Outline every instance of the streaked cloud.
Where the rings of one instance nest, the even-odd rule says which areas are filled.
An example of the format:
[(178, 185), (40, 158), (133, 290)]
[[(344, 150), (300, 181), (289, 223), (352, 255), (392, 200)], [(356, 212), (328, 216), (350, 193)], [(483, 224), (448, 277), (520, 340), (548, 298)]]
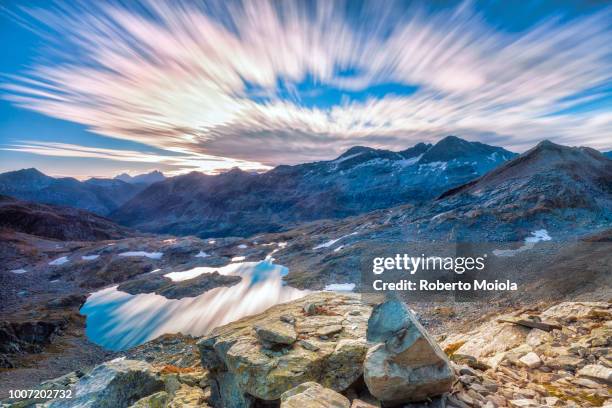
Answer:
[[(246, 171), (262, 171), (270, 168), (260, 163), (226, 158), (197, 153), (192, 153), (184, 155), (165, 155), (154, 153), (138, 151), (88, 147), (72, 144), (48, 142), (44, 143), (32, 141), (27, 141), (22, 144), (17, 144), (2, 148), (2, 150), (36, 154), (38, 155), (71, 158), (87, 158), (102, 159), (123, 162), (149, 163), (154, 164), (176, 167), (178, 172), (194, 170), (210, 173), (215, 173), (239, 167)], [(166, 172), (171, 175), (175, 173), (171, 171)]]
[[(58, 118), (80, 123), (103, 135), (135, 141), (176, 154), (191, 164), (213, 157), (222, 162), (250, 165), (292, 163), (332, 157), (350, 145), (363, 144), (402, 149), (420, 141), (433, 141), (447, 134), (496, 143), (521, 152), (545, 137), (566, 144), (609, 148), (612, 123), (610, 104), (595, 104), (595, 109), (578, 109), (585, 104), (610, 97), (612, 67), (610, 9), (572, 18), (554, 15), (521, 32), (504, 31), (488, 24), (472, 3), (463, 3), (454, 8), (434, 11), (413, 7), (406, 9), (394, 3), (367, 2), (349, 12), (345, 3), (327, 1), (307, 2), (282, 1), (206, 2), (198, 6), (190, 2), (151, 0), (128, 6), (117, 3), (62, 5), (50, 10), (29, 10), (27, 15), (47, 25), (40, 33), (55, 53), (52, 64), (41, 64), (3, 84), (7, 99), (20, 106)], [(388, 93), (359, 99), (349, 97), (330, 107), (302, 105), (300, 95), (316, 91), (317, 86), (365, 94), (375, 85), (391, 83), (416, 87), (416, 92), (406, 95)], [(30, 145), (15, 148), (39, 153), (92, 154), (77, 147)], [(120, 160), (144, 158), (134, 152), (123, 152)], [(291, 98), (280, 92), (280, 88), (291, 90)]]

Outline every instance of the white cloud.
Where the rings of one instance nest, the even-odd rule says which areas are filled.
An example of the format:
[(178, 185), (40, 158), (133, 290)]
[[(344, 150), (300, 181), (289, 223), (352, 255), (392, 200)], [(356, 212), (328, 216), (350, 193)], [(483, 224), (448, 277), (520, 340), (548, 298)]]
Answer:
[[(429, 13), (417, 9), (401, 10), (394, 4), (367, 3), (360, 15), (348, 17), (338, 2), (320, 1), (313, 10), (306, 10), (305, 2), (279, 1), (276, 8), (268, 1), (235, 3), (213, 2), (199, 8), (191, 3), (151, 0), (143, 3), (151, 15), (146, 18), (132, 6), (64, 6), (53, 12), (31, 11), (31, 15), (49, 25), (44, 38), (69, 54), (63, 54), (61, 64), (41, 65), (4, 86), (7, 98), (22, 107), (86, 125), (100, 134), (143, 143), (178, 154), (191, 164), (214, 157), (219, 160), (277, 164), (332, 157), (348, 146), (360, 143), (400, 149), (419, 141), (436, 139), (450, 133), (487, 142), (494, 140), (512, 149), (524, 150), (545, 137), (568, 144), (608, 148), (612, 124), (609, 109), (550, 116), (579, 102), (567, 100), (575, 94), (594, 97), (588, 90), (611, 83), (610, 9), (564, 21), (548, 19), (521, 33), (502, 32), (488, 25), (467, 3), (452, 10)], [(276, 97), (278, 82), (287, 82), (290, 89), (310, 76), (317, 83), (357, 92), (375, 84), (391, 82), (420, 87), (415, 94), (345, 102), (328, 109), (310, 108)], [(260, 103), (249, 98), (249, 86), (254, 86), (273, 98)], [(339, 70), (350, 68), (359, 74), (341, 77)], [(91, 154), (71, 147), (71, 154)], [(42, 146), (28, 148), (44, 154)], [(47, 146), (57, 153), (58, 146)]]
[[(48, 156), (74, 158), (87, 158), (102, 159), (125, 162), (149, 163), (176, 167), (181, 172), (195, 170), (211, 173), (216, 173), (236, 167), (240, 167), (244, 170), (261, 171), (270, 168), (260, 163), (196, 153), (191, 153), (183, 155), (169, 155), (147, 152), (90, 147), (64, 143), (26, 141), (26, 142), (2, 148), (1, 150), (22, 152)], [(176, 174), (172, 170), (168, 174)]]

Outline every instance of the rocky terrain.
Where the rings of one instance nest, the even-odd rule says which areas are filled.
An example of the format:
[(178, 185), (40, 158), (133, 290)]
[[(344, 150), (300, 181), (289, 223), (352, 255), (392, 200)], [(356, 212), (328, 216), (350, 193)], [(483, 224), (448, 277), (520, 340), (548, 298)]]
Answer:
[(287, 242), (286, 247), (275, 253), (275, 258), (291, 270), (290, 282), (298, 286), (315, 281), (325, 282), (334, 281), (340, 283), (359, 282), (360, 260), (382, 246), (401, 245), (406, 242), (461, 241), (488, 243), (514, 243), (518, 246), (531, 239), (536, 231), (546, 231), (545, 239), (551, 243), (570, 243), (579, 238), (607, 229), (612, 223), (612, 161), (592, 149), (566, 147), (544, 142), (476, 180), (442, 194), (439, 199), (420, 205), (408, 204), (336, 221), (327, 220), (309, 223), (283, 233), (258, 235), (252, 239), (262, 242)]
[(218, 328), (201, 339), (183, 336), (164, 336), (95, 367), (82, 369), (42, 383), (38, 388), (46, 390), (71, 390), (72, 399), (4, 401), (4, 406), (25, 407), (44, 402), (49, 407), (108, 406), (119, 407), (258, 407), (262, 406), (370, 408), (383, 406), (424, 407), (603, 407), (611, 403), (612, 367), (610, 348), (612, 341), (612, 308), (609, 302), (562, 302), (551, 306), (543, 304), (479, 319), (463, 330), (440, 327), (435, 337), (419, 323), (417, 315), (400, 301), (392, 300), (376, 305), (365, 303), (359, 296), (328, 293), (316, 293), (294, 302), (278, 305), (264, 312)]
[(118, 225), (107, 219), (88, 212), (70, 207), (61, 207), (28, 202), (0, 195), (0, 228), (12, 231), (43, 237), (65, 241), (89, 241), (119, 239), (135, 234), (127, 228)]
[[(305, 299), (277, 306), (260, 315), (249, 317), (219, 328), (200, 340), (182, 336), (167, 336), (120, 354), (139, 362), (118, 367), (110, 363), (96, 371), (89, 371), (94, 365), (119, 354), (109, 353), (90, 343), (83, 337), (84, 319), (77, 312), (89, 289), (119, 282), (140, 292), (158, 291), (167, 284), (148, 286), (139, 281), (168, 271), (186, 269), (199, 265), (224, 265), (237, 256), (255, 260), (287, 250), (290, 244), (270, 246), (268, 242), (233, 239), (205, 241), (196, 238), (142, 237), (111, 241), (87, 242), (58, 242), (16, 233), (14, 244), (30, 253), (39, 253), (25, 273), (2, 272), (2, 294), (6, 294), (2, 317), (3, 344), (13, 347), (2, 351), (4, 367), (20, 367), (0, 372), (0, 380), (5, 390), (34, 385), (72, 370), (77, 372), (42, 385), (48, 388), (75, 386), (90, 373), (98, 373), (90, 383), (117, 371), (150, 371), (156, 385), (133, 397), (145, 398), (138, 406), (171, 406), (227, 406), (216, 403), (225, 391), (215, 388), (237, 375), (241, 375), (239, 391), (255, 406), (282, 399), (289, 386), (299, 386), (300, 393), (286, 395), (287, 404), (301, 403), (310, 395), (326, 395), (345, 404), (378, 404), (365, 380), (351, 377), (364, 372), (360, 367), (370, 346), (378, 337), (368, 336), (366, 324), (371, 308), (370, 297), (348, 296), (327, 292), (314, 294)], [(540, 406), (559, 400), (556, 405), (598, 406), (604, 394), (598, 380), (578, 375), (576, 370), (544, 377), (559, 380), (553, 391), (522, 391), (527, 383), (541, 384), (533, 379), (549, 368), (543, 365), (536, 371), (511, 363), (513, 354), (495, 370), (483, 369), (493, 355), (528, 343), (528, 330), (518, 325), (497, 320), (537, 320), (537, 315), (548, 324), (559, 324), (563, 328), (552, 330), (551, 345), (571, 348), (571, 344), (607, 333), (593, 330), (609, 324), (607, 303), (588, 304), (591, 324), (582, 320), (584, 313), (569, 321), (559, 321), (559, 313), (553, 315), (555, 322), (539, 313), (544, 307), (536, 302), (544, 301), (550, 304), (563, 298), (576, 299), (610, 298), (610, 250), (602, 248), (601, 259), (584, 273), (568, 274), (558, 268), (542, 274), (553, 278), (540, 281), (555, 284), (560, 277), (566, 278), (551, 289), (558, 297), (546, 299), (536, 290), (543, 285), (536, 282), (514, 299), (500, 299), (483, 304), (413, 304), (420, 321), (434, 333), (452, 360), (450, 366), (457, 377), (450, 394), (444, 395), (446, 406), (494, 406)], [(469, 339), (481, 339), (500, 348), (486, 354), (469, 356), (482, 348)], [(491, 326), (519, 334), (521, 344), (508, 340)], [(200, 293), (197, 285), (181, 285), (187, 292), (177, 292), (179, 297)], [(588, 238), (585, 242), (607, 243), (609, 235), (601, 233)], [(585, 367), (596, 360), (581, 351), (577, 356)], [(48, 263), (66, 256), (68, 262), (50, 268)], [(531, 347), (543, 362), (550, 354)], [(125, 257), (118, 255), (127, 252), (152, 255)], [(48, 282), (59, 279), (63, 283), (55, 287)], [(525, 346), (512, 352), (528, 354)], [(97, 253), (99, 258), (91, 260), (82, 259)], [(589, 248), (583, 256), (594, 256)], [(590, 351), (599, 358), (601, 350)], [(500, 390), (493, 392), (492, 380)], [(511, 311), (513, 315), (499, 315), (504, 311)], [(208, 257), (195, 257), (204, 251)], [(128, 406), (126, 400), (115, 406)], [(584, 286), (585, 279), (593, 284)]]
[[(137, 282), (150, 272), (159, 268), (159, 274), (147, 277), (160, 276), (164, 273), (201, 266), (225, 265), (237, 254), (253, 251), (238, 249), (234, 239), (218, 240), (213, 244), (194, 238), (186, 238), (134, 236), (119, 240), (77, 241), (62, 241), (5, 229), (0, 231), (0, 256), (3, 261), (0, 267), (0, 296), (3, 302), (0, 310), (0, 393), (4, 394), (7, 389), (35, 383), (87, 364), (98, 362), (112, 354), (95, 345), (85, 338), (85, 318), (78, 312), (90, 291), (113, 284), (119, 284), (133, 279)], [(201, 276), (193, 280), (168, 284), (160, 285), (153, 288), (169, 298), (195, 296), (220, 285), (234, 285), (240, 278), (220, 276), (213, 273)], [(218, 253), (204, 258), (194, 256), (204, 250)], [(147, 290), (146, 285), (137, 284), (139, 293)]]
[[(260, 176), (234, 171), (217, 176), (188, 175), (157, 182), (144, 191), (154, 214), (159, 203), (169, 214), (176, 232), (240, 233), (243, 237), (207, 238), (151, 234), (125, 228), (87, 211), (2, 197), (0, 201), (0, 298), (0, 399), (12, 388), (72, 389), (73, 400), (46, 402), (47, 406), (111, 406), (316, 407), (429, 406), (472, 407), (603, 406), (610, 403), (610, 288), (612, 284), (612, 161), (592, 149), (563, 147), (546, 141), (514, 159), (493, 147), (448, 138), (434, 146), (420, 145), (399, 153), (356, 147), (334, 161), (279, 167)], [(427, 244), (461, 241), (483, 242), (490, 253), (498, 251), (502, 269), (511, 270), (522, 290), (492, 295), (478, 301), (421, 302), (410, 298), (409, 309), (398, 301), (383, 303), (376, 296), (316, 291), (301, 299), (287, 302), (274, 290), (362, 289), (362, 262), (382, 250), (407, 250), (409, 243)], [(79, 313), (88, 295), (104, 291), (114, 303), (128, 294), (151, 296), (130, 309), (135, 324), (193, 304), (201, 315), (186, 314), (180, 319), (198, 321), (208, 316), (235, 313), (198, 303), (214, 292), (232, 300), (230, 289), (267, 284), (265, 271), (272, 265), (288, 267), (274, 288), (268, 284), (266, 296), (283, 303), (268, 309), (248, 309), (258, 300), (241, 291), (235, 303), (244, 308), (235, 320), (213, 320), (215, 330), (190, 331), (195, 337), (160, 329), (161, 338), (143, 337), (136, 347), (111, 353), (86, 338), (86, 318)], [(203, 216), (200, 210), (229, 211), (220, 218), (205, 218), (208, 230), (190, 222)], [(247, 263), (260, 274), (228, 273), (225, 268)], [(49, 180), (36, 176), (42, 191), (49, 191)], [(109, 180), (96, 180), (87, 185), (105, 186)], [(322, 218), (306, 222), (300, 213)], [(189, 275), (178, 280), (169, 277), (185, 272)], [(31, 400), (13, 406), (34, 406)], [(405, 193), (414, 187), (420, 194)]]
[(237, 169), (217, 176), (210, 176), (195, 172), (156, 183), (136, 196), (112, 214), (111, 218), (122, 224), (145, 231), (181, 235), (193, 234), (202, 237), (235, 236), (248, 236), (258, 233), (285, 230), (301, 222), (322, 219), (337, 219), (403, 203), (419, 203), (435, 197), (448, 189), (464, 183), (494, 168), (516, 155), (503, 149), (449, 136), (434, 145), (419, 144), (407, 150), (394, 152), (363, 147), (353, 147), (334, 160), (291, 166), (279, 166), (263, 174), (250, 174)]
[(134, 279), (118, 286), (117, 289), (130, 294), (155, 293), (170, 299), (181, 299), (185, 297), (194, 297), (214, 288), (222, 286), (231, 286), (236, 284), (242, 280), (239, 276), (233, 276), (221, 275), (216, 271), (212, 273), (205, 273), (193, 278), (178, 282), (174, 282), (170, 279), (160, 274), (147, 274), (147, 277)]

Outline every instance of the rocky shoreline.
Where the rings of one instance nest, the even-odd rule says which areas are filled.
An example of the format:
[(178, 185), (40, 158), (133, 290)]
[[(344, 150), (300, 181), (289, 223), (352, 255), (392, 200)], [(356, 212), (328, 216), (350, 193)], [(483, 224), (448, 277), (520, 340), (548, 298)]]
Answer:
[(71, 389), (75, 397), (71, 400), (4, 402), (3, 407), (25, 407), (44, 402), (46, 407), (109, 406), (118, 407), (248, 407), (279, 406), (285, 408), (331, 407), (364, 408), (397, 406), (412, 407), (514, 407), (589, 407), (606, 406), (612, 403), (612, 304), (605, 302), (563, 302), (550, 307), (518, 310), (511, 314), (496, 315), (467, 332), (453, 331), (433, 337), (421, 326), (415, 314), (402, 302), (392, 300), (376, 305), (367, 304), (358, 296), (327, 292), (311, 294), (299, 300), (275, 306), (262, 313), (217, 328), (209, 335), (198, 339), (187, 336), (165, 336), (131, 350), (88, 371), (75, 371), (40, 385), (41, 389)]
[[(201, 373), (208, 379), (203, 389), (206, 403), (212, 405), (221, 391), (215, 391), (210, 381), (216, 373), (227, 372), (234, 362), (222, 353), (217, 366), (202, 365), (198, 359), (205, 340), (198, 351), (193, 338), (177, 335), (171, 347), (165, 336), (123, 353), (108, 352), (85, 338), (85, 319), (78, 312), (87, 293), (117, 284), (136, 293), (158, 292), (170, 299), (195, 296), (214, 287), (233, 285), (226, 275), (204, 274), (192, 280), (173, 282), (159, 278), (171, 271), (185, 271), (195, 267), (221, 267), (235, 260), (260, 261), (268, 257), (279, 257), (281, 263), (290, 258), (299, 263), (304, 248), (348, 232), (322, 229), (317, 232), (292, 236), (288, 234), (272, 234), (245, 239), (233, 238), (206, 240), (190, 237), (142, 237), (108, 241), (88, 242), (58, 241), (11, 232), (3, 240), (2, 257), (7, 261), (0, 273), (0, 292), (3, 297), (3, 309), (0, 315), (0, 336), (4, 337), (0, 374), (0, 398), (8, 398), (8, 389), (31, 388), (48, 379), (75, 372), (70, 378), (74, 384), (94, 367), (117, 356), (148, 362), (157, 371), (161, 365), (175, 374), (185, 371)], [(452, 348), (462, 341), (456, 337), (472, 329), (477, 331), (469, 336), (478, 338), (485, 320), (517, 318), (504, 314), (517, 313), (527, 307), (542, 311), (556, 301), (540, 295), (538, 291), (543, 281), (554, 279), (557, 301), (609, 300), (609, 276), (600, 272), (606, 269), (567, 274), (576, 269), (574, 264), (556, 263), (556, 275), (544, 272), (525, 293), (532, 297), (495, 298), (485, 303), (410, 304), (425, 328), (432, 333), (452, 360), (462, 355), (469, 355), (464, 346), (460, 353)], [(243, 319), (216, 329), (210, 336), (233, 330), (241, 333), (250, 330), (243, 340), (249, 339), (252, 347), (244, 347), (250, 353), (260, 349), (252, 345), (262, 344), (263, 350), (257, 358), (275, 359), (276, 354), (295, 348), (318, 354), (333, 355), (338, 342), (342, 341), (342, 349), (361, 365), (370, 347), (366, 334), (367, 313), (349, 316), (348, 321), (362, 319), (355, 329), (344, 325), (342, 317), (351, 309), (370, 310), (373, 305), (356, 298), (343, 306), (336, 303), (345, 296), (328, 292), (310, 295), (328, 297), (333, 313), (306, 316), (301, 301), (271, 307), (261, 318), (267, 320), (276, 313), (273, 329), (261, 324), (250, 329), (242, 327)], [(532, 397), (542, 406), (545, 397), (552, 396), (584, 406), (595, 406), (608, 397), (597, 388), (590, 388), (596, 392), (592, 398), (585, 389), (574, 395), (555, 390)], [(314, 382), (354, 401), (362, 395), (351, 387), (340, 389), (321, 374), (313, 376), (304, 376), (299, 384)], [(279, 402), (285, 389), (280, 389), (269, 395), (250, 388), (244, 392), (257, 405), (264, 401)], [(307, 322), (314, 317), (316, 324), (331, 330), (323, 340), (315, 331), (300, 332), (303, 317)], [(285, 347), (274, 346), (278, 339), (274, 328), (278, 326), (294, 325), (296, 340), (292, 343), (293, 332), (285, 333)], [(485, 370), (475, 374), (479, 380), (506, 381), (510, 374), (503, 376)], [(287, 277), (290, 284), (299, 281), (305, 283), (301, 274), (310, 264), (303, 262)], [(523, 383), (513, 380), (513, 384), (532, 384), (538, 377), (523, 374), (524, 369), (516, 365)], [(325, 281), (319, 281), (316, 267), (308, 286), (319, 290)], [(473, 356), (478, 363), (467, 366), (478, 371), (490, 356)], [(599, 250), (602, 266), (609, 258), (609, 253), (604, 245)], [(580, 334), (590, 334), (593, 328), (578, 321)], [(562, 332), (570, 333), (576, 322), (562, 322)], [(597, 349), (589, 361), (598, 365), (603, 352)], [(523, 394), (514, 395), (507, 391), (502, 395), (507, 404)], [(580, 252), (571, 247), (572, 253), (586, 259), (593, 251)], [(591, 321), (608, 328), (610, 318)], [(308, 386), (304, 392), (319, 394), (318, 386)], [(176, 396), (176, 390), (170, 388), (166, 397), (169, 402)], [(544, 362), (547, 356), (532, 347), (532, 351)], [(366, 386), (363, 374), (358, 375), (361, 391)], [(323, 249), (327, 257), (340, 256), (336, 252)], [(479, 398), (466, 394), (468, 403), (474, 400), (482, 402)], [(566, 342), (568, 337), (560, 336), (555, 344)], [(513, 370), (516, 366), (502, 366), (497, 370)], [(604, 339), (609, 339), (609, 332), (597, 332)], [(592, 282), (587, 288), (578, 284), (584, 280)], [(461, 379), (461, 375), (450, 361), (456, 377)], [(352, 367), (353, 373), (363, 373), (364, 369)], [(324, 224), (314, 224), (306, 228), (315, 229)], [(450, 393), (456, 400), (461, 393)], [(566, 385), (554, 386), (566, 391)], [(345, 366), (343, 362), (328, 367)], [(296, 393), (290, 400), (300, 400)], [(593, 287), (595, 282), (600, 282), (599, 289)], [(459, 363), (468, 364), (473, 360), (469, 359)], [(368, 399), (373, 395), (369, 392), (363, 398)], [(584, 367), (577, 367), (571, 376)], [(186, 360), (189, 364), (174, 364)], [(65, 258), (67, 263), (56, 262)]]

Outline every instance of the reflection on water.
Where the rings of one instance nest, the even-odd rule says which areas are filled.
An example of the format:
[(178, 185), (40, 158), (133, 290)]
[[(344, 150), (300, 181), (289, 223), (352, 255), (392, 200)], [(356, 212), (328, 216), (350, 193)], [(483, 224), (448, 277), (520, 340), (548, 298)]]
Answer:
[(209, 268), (199, 267), (189, 271), (173, 273), (166, 275), (176, 281), (189, 279), (198, 275), (216, 270), (221, 274), (242, 276), (241, 282), (231, 287), (221, 287), (208, 291), (197, 297), (176, 300), (153, 294), (130, 295), (117, 290), (116, 286), (93, 293), (82, 308), (81, 313), (87, 316), (86, 335), (95, 343), (113, 350), (123, 350), (143, 343), (166, 333), (180, 332), (185, 334), (202, 335), (219, 326), (249, 315), (261, 312), (273, 305), (302, 297), (308, 292), (289, 287), (283, 284), (282, 277), (287, 274), (287, 268), (267, 261), (230, 264), (221, 268)]

